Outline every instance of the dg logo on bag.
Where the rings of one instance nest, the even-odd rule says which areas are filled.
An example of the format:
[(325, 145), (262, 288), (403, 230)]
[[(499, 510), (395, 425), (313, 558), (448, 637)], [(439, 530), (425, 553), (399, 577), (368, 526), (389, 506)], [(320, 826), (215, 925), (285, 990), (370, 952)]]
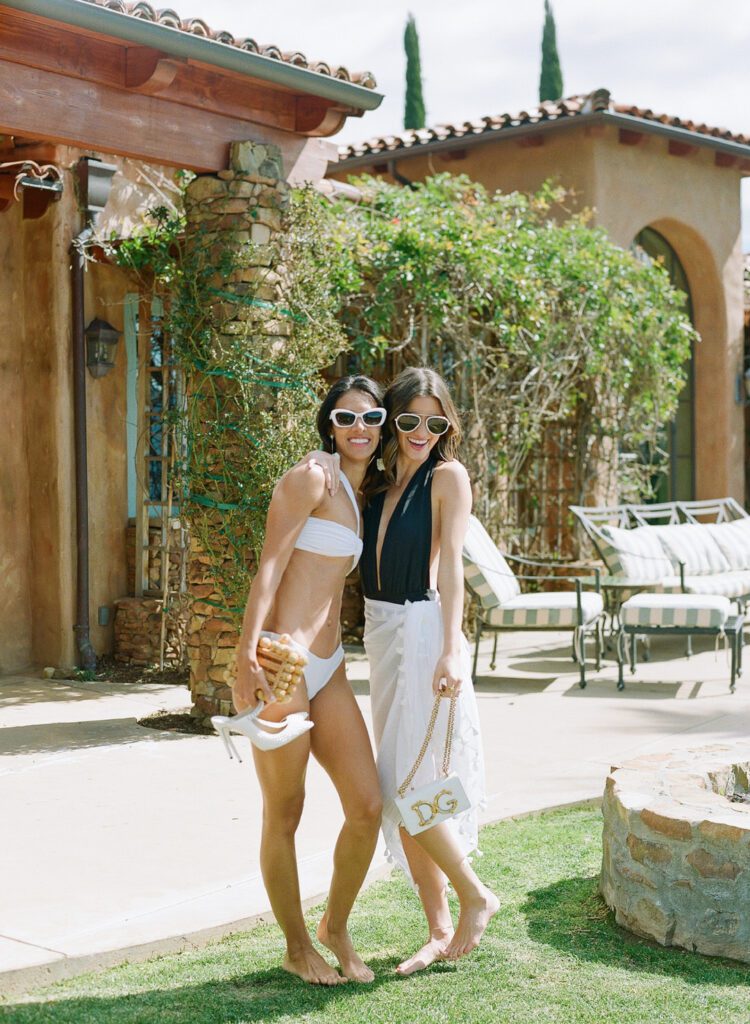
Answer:
[[(420, 827), (424, 828), (432, 823), (439, 814), (452, 815), (458, 809), (459, 803), (449, 788), (438, 791), (432, 801), (420, 800), (411, 805), (411, 809), (415, 812), (418, 818)], [(428, 818), (423, 812), (422, 808), (427, 808), (430, 813)]]

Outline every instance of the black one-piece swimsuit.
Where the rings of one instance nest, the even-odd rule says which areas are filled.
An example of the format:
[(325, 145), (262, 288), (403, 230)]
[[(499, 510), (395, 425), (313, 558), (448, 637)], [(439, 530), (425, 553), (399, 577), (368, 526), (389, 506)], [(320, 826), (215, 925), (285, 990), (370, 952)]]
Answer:
[(363, 512), (363, 550), (360, 565), (360, 572), (365, 598), (400, 604), (430, 599), (430, 559), (432, 540), (432, 521), (431, 488), (437, 460), (432, 454), (417, 470), (400, 497), (387, 526), (381, 553), (379, 582), (377, 564), (377, 540), (386, 492), (378, 493)]

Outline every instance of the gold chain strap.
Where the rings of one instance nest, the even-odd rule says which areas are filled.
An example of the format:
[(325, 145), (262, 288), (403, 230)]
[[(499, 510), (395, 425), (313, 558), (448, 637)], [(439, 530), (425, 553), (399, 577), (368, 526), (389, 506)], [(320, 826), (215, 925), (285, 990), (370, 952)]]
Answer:
[[(441, 702), (443, 698), (437, 695), (433, 706), (424, 741), (415, 762), (403, 783), (398, 789), (399, 797), (403, 798), (407, 790), (411, 784), (425, 756), (433, 735)], [(442, 769), (443, 775), (447, 776), (450, 770), (451, 752), (455, 718), (456, 702), (457, 698), (454, 694), (450, 699), (446, 739), (444, 751)]]

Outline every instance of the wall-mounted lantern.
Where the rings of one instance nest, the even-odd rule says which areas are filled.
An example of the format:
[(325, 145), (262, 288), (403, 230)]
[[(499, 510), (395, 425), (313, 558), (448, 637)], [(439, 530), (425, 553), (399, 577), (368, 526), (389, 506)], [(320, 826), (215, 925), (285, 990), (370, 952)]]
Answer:
[(115, 356), (117, 343), (122, 333), (105, 321), (95, 318), (85, 330), (87, 357), (87, 366), (92, 376), (99, 379), (104, 376), (115, 366)]

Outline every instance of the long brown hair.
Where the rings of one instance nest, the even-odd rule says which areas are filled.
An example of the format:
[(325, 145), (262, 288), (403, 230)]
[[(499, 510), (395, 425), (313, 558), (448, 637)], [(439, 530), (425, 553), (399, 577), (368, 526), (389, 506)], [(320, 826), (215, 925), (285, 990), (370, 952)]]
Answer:
[(432, 452), (441, 461), (451, 461), (457, 457), (462, 435), (459, 415), (446, 384), (442, 377), (432, 369), (424, 367), (409, 367), (400, 372), (385, 392), (383, 404), (387, 411), (387, 418), (383, 428), (383, 473), (370, 475), (363, 486), (364, 500), (369, 501), (375, 494), (396, 483), (396, 467), (399, 448), (398, 437), (394, 422), (396, 417), (407, 410), (412, 400), (418, 397), (432, 397), (437, 399), (450, 423), (448, 431), (440, 437)]

